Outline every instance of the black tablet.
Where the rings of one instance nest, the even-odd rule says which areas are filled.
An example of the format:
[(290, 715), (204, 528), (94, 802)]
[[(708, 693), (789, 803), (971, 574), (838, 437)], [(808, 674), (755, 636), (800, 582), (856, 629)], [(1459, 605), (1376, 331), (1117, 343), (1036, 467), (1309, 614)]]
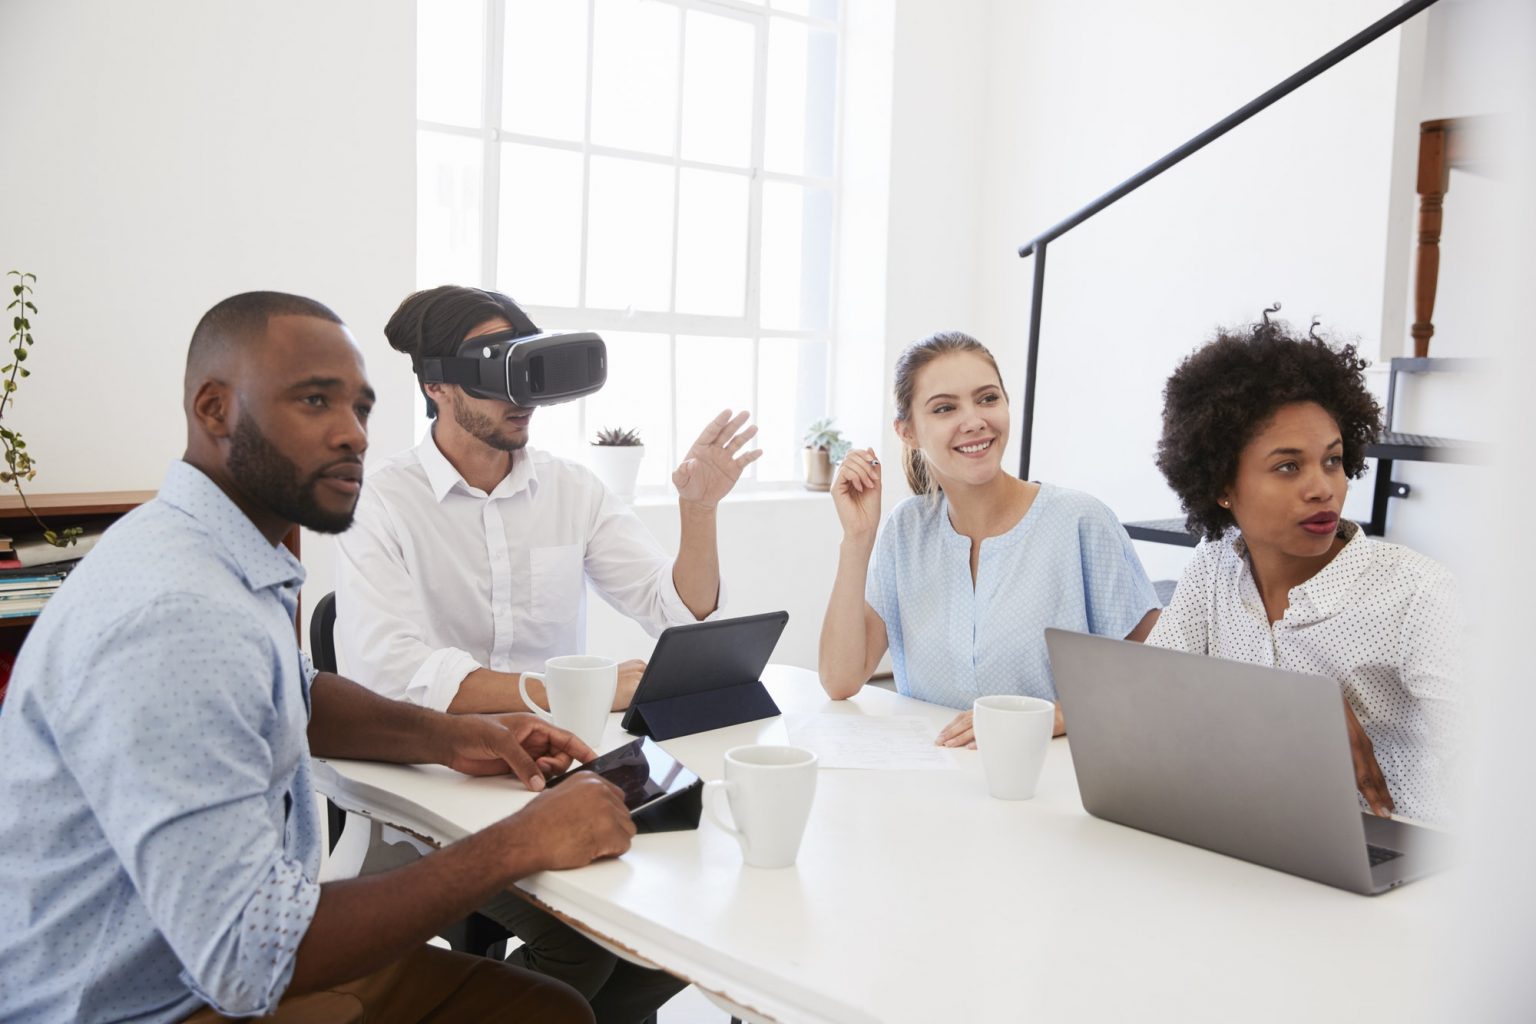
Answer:
[(625, 803), (640, 832), (650, 832), (689, 829), (698, 827), (703, 781), (648, 737), (642, 737), (601, 755), (591, 762), (578, 766), (547, 780), (546, 789), (553, 787), (581, 772), (594, 772), (616, 785), (623, 791)]
[(759, 680), (788, 621), (788, 612), (781, 611), (728, 619), (714, 620), (671, 627), (661, 634), (621, 724), (633, 734), (645, 733), (663, 740), (676, 736), (779, 714)]

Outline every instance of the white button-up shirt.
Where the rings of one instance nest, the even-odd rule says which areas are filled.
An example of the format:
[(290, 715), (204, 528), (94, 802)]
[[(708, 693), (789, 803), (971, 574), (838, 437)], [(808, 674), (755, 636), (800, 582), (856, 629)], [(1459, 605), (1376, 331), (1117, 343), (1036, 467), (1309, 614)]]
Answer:
[(1220, 541), (1202, 541), (1146, 643), (1337, 679), (1370, 740), (1399, 815), (1436, 823), (1449, 817), (1453, 778), (1468, 716), (1463, 686), (1460, 609), (1453, 577), (1441, 565), (1412, 550), (1371, 537), (1345, 520), (1346, 544), (1321, 571), (1289, 592), (1289, 606), (1281, 619), (1270, 624), (1239, 533), (1233, 528)]
[(440, 710), (447, 708), (465, 677), (482, 666), (506, 673), (541, 669), (548, 657), (583, 652), (586, 632), (586, 578), (607, 601), (655, 635), (668, 626), (697, 621), (672, 584), (673, 563), (639, 519), (583, 466), (528, 447), (514, 454), (511, 472), (489, 494), (468, 484), (440, 451), (430, 433), (415, 447), (393, 456), (368, 474), (351, 529), (340, 537), (335, 636), (339, 670), (383, 695)]

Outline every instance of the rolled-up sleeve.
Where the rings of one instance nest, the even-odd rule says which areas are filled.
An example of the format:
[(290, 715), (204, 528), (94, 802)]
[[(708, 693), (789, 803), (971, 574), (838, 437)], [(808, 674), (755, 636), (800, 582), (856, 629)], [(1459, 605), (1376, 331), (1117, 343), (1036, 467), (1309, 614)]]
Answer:
[[(700, 621), (678, 594), (673, 578), (675, 559), (668, 556), (650, 532), (629, 507), (605, 490), (599, 503), (584, 554), (584, 571), (604, 600), (639, 624), (650, 636), (655, 637), (668, 627)], [(726, 605), (726, 590), (722, 579), (717, 596), (716, 607), (703, 621), (720, 618)]]
[(278, 762), (271, 739), (303, 724), (285, 720), (273, 692), (277, 657), (269, 632), (245, 613), (192, 594), (161, 597), (112, 624), (77, 671), (91, 698), (70, 701), (56, 724), (58, 747), (155, 926), (182, 965), (185, 984), (220, 1013), (240, 1016), (272, 1013), (292, 977), (298, 948), (319, 903), (319, 886), (285, 847), (285, 828), (295, 800), (311, 798), (308, 793), (274, 792), (273, 784), (290, 766)]

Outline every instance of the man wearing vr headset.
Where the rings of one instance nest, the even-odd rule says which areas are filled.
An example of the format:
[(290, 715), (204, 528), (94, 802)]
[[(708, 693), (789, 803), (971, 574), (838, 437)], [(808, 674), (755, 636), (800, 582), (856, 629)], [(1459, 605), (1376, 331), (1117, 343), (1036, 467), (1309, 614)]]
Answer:
[[(589, 578), (604, 598), (651, 633), (716, 615), (720, 596), (715, 509), (760, 451), (742, 451), (757, 427), (743, 428), (748, 414), (723, 412), (702, 433), (672, 477), (680, 498), (681, 536), (677, 557), (668, 557), (638, 518), (584, 467), (527, 446), (535, 408), (597, 391), (607, 375), (603, 343), (592, 334), (544, 335), (508, 295), (465, 287), (445, 286), (409, 295), (384, 329), (391, 346), (410, 355), (434, 426), (419, 444), (374, 468), (359, 503), (355, 525), (341, 540), (337, 574), (336, 646), (340, 668), (390, 697), (453, 713), (526, 710), (517, 689), (520, 672), (541, 669), (548, 657), (581, 652), (585, 646), (585, 580)], [(624, 963), (520, 899), (509, 895), (482, 909), (525, 940), (512, 960), (562, 979), (590, 997), (599, 1020), (640, 1020), (683, 986), (672, 977)], [(627, 707), (645, 663), (623, 663), (614, 710)], [(542, 688), (529, 681), (534, 699), (544, 700)]]

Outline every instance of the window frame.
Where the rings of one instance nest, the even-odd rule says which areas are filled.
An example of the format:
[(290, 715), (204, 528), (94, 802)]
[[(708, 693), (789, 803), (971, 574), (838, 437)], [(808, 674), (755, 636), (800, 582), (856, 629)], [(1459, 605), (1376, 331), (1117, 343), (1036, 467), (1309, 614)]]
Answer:
[[(789, 341), (818, 342), (824, 346), (822, 374), (828, 406), (834, 393), (840, 240), (842, 120), (845, 94), (846, 0), (838, 4), (837, 18), (830, 19), (778, 9), (774, 0), (648, 0), (678, 9), (672, 154), (666, 155), (592, 143), (596, 0), (582, 0), (587, 10), (582, 140), (555, 139), (501, 128), (506, 0), (482, 0), (484, 42), (479, 126), (416, 119), (416, 138), (432, 133), (476, 140), (481, 147), (479, 287), (496, 287), (501, 225), (501, 161), (504, 145), (514, 144), (579, 154), (582, 168), (579, 263), (576, 306), (524, 305), (530, 317), (544, 329), (581, 329), (666, 335), (670, 365), (670, 435), (658, 456), (675, 466), (704, 425), (678, 422), (678, 336), (744, 339), (750, 343), (753, 413), (772, 397), (760, 394), (762, 345)], [(669, 167), (672, 173), (670, 311), (621, 310), (587, 306), (592, 157), (612, 157)], [(755, 34), (750, 164), (747, 168), (683, 158), (682, 144), (688, 15), (691, 10), (752, 25)], [(770, 31), (775, 19), (801, 24), (809, 30), (833, 33), (836, 66), (832, 81), (831, 169), (828, 177), (765, 169)], [(685, 169), (744, 176), (749, 187), (743, 313), (737, 317), (677, 312), (681, 181)], [(826, 323), (820, 328), (773, 328), (762, 325), (763, 190), (768, 182), (825, 190), (830, 196)], [(755, 463), (736, 485), (737, 494), (800, 489), (800, 477), (759, 481)], [(595, 430), (586, 400), (579, 400), (577, 444)], [(670, 492), (670, 485), (640, 487), (641, 499)], [(423, 406), (417, 402), (418, 421), (426, 423)]]

